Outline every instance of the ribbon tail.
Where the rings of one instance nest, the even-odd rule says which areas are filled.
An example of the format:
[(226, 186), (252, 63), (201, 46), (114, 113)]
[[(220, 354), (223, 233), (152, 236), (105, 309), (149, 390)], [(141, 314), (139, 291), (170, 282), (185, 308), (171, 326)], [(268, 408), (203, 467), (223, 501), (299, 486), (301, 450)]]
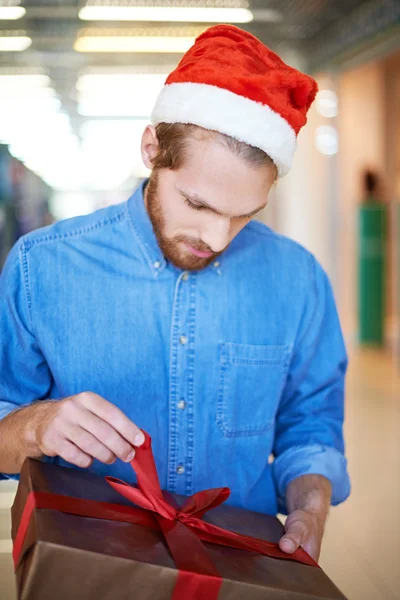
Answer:
[(278, 544), (229, 531), (208, 523), (196, 518), (190, 518), (186, 523), (190, 529), (195, 531), (200, 539), (207, 542), (252, 552), (275, 558), (293, 560), (314, 567), (320, 568), (318, 564), (303, 548), (299, 548), (295, 553), (291, 554), (284, 553), (280, 548)]
[(173, 591), (172, 600), (218, 600), (219, 593), (222, 585), (222, 580), (223, 579), (211, 576), (201, 576), (195, 573), (191, 573), (184, 571), (179, 571), (177, 580)]
[(198, 574), (218, 577), (219, 575), (204, 546), (194, 530), (193, 531), (180, 521), (172, 521), (156, 515), (155, 516), (171, 554), (180, 570), (197, 573)]
[(217, 600), (222, 583), (222, 580), (201, 541), (194, 532), (181, 522), (168, 520), (155, 514), (155, 517), (164, 536), (165, 541), (175, 562), (179, 567), (178, 577), (173, 591), (172, 600), (213, 600)]

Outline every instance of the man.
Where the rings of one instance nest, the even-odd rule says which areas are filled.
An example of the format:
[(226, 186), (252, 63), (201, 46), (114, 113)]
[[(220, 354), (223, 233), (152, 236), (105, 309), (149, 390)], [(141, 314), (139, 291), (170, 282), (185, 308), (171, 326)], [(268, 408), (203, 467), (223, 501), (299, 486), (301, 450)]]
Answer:
[(236, 28), (224, 25), (211, 28), (199, 38), (166, 82), (142, 139), (142, 157), (152, 175), (127, 203), (51, 226), (23, 237), (10, 254), (1, 279), (0, 322), (0, 469), (4, 477), (17, 475), (26, 456), (133, 480), (129, 462), (143, 441), (142, 428), (151, 434), (162, 487), (187, 495), (208, 487), (230, 486), (232, 504), (267, 513), (287, 510), (286, 532), (280, 542), (281, 549), (291, 554), (300, 544), (317, 560), (329, 505), (341, 502), (350, 494), (342, 434), (344, 381), (347, 359), (330, 285), (323, 270), (306, 250), (250, 218), (264, 208), (275, 180), (289, 170), (298, 132), (316, 93), (316, 82), (288, 66), (254, 37)]

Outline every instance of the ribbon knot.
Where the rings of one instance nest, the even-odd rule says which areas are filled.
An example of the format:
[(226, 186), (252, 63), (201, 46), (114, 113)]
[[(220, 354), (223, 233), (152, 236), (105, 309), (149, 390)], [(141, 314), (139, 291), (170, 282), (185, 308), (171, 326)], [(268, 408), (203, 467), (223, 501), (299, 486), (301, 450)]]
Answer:
[(106, 477), (107, 482), (120, 494), (141, 508), (151, 511), (161, 518), (171, 521), (177, 521), (188, 524), (198, 520), (208, 511), (226, 501), (230, 494), (229, 488), (217, 488), (199, 492), (188, 498), (182, 507), (178, 506), (172, 496), (168, 495), (169, 502), (166, 500), (160, 486), (158, 475), (151, 447), (151, 437), (145, 432), (145, 442), (141, 447), (137, 448), (135, 456), (131, 464), (137, 476), (138, 488), (114, 477)]

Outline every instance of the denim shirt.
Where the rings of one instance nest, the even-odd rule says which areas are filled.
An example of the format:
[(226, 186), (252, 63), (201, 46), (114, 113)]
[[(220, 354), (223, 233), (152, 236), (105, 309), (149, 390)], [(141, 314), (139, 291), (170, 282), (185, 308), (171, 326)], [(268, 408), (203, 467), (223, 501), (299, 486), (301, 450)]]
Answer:
[[(63, 221), (24, 236), (12, 249), (0, 279), (0, 419), (22, 405), (41, 399), (59, 399), (86, 391), (97, 393), (120, 408), (134, 422), (151, 435), (162, 488), (187, 495), (206, 488), (227, 486), (231, 489), (230, 504), (269, 514), (285, 510), (285, 491), (289, 481), (304, 474), (320, 474), (332, 481), (334, 505), (346, 499), (350, 488), (343, 443), (344, 385), (347, 357), (330, 284), (320, 265), (304, 248), (255, 221), (248, 224), (216, 262), (201, 272), (183, 272), (166, 261), (159, 248), (144, 205), (142, 185), (126, 203), (105, 208), (89, 215)], [(89, 470), (135, 481), (131, 466), (118, 460), (113, 466), (94, 461)], [(72, 467), (57, 457), (46, 460)]]

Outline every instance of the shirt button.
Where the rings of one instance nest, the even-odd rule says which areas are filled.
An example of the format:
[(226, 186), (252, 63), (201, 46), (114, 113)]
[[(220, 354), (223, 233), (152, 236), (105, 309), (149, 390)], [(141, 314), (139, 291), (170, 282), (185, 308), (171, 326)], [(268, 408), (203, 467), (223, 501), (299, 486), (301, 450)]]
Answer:
[(183, 465), (179, 465), (176, 470), (177, 474), (181, 475), (184, 474), (185, 470), (184, 466)]
[(186, 402), (184, 400), (180, 400), (177, 404), (177, 405), (180, 410), (184, 410), (186, 407)]
[(189, 277), (189, 273), (188, 272), (184, 272), (182, 278), (183, 281), (187, 281)]
[(218, 268), (220, 266), (220, 262), (219, 261), (215, 261), (214, 263), (214, 267)]
[(155, 269), (159, 269), (161, 265), (160, 261), (155, 261), (153, 264), (153, 265)]
[(179, 340), (182, 345), (184, 345), (188, 343), (188, 339), (185, 335), (181, 335), (183, 336), (180, 336)]

